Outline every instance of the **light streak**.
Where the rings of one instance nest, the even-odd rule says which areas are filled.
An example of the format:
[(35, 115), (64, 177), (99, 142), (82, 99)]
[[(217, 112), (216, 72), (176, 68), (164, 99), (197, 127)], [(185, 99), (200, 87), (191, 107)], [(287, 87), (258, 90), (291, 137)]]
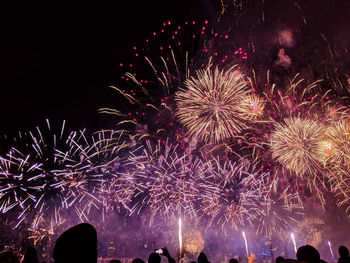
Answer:
[(179, 261), (180, 261), (182, 253), (182, 241), (183, 243), (182, 236), (182, 223), (181, 218), (180, 216), (178, 224), (179, 230), (178, 236), (179, 238)]
[(331, 256), (332, 254), (332, 259), (334, 259), (334, 255), (331, 243), (332, 242), (328, 241), (328, 245), (330, 250)]
[(249, 257), (248, 243), (247, 242), (246, 236), (244, 230), (242, 233), (244, 239), (246, 252), (247, 258)]
[(294, 233), (291, 233), (291, 236), (293, 243), (295, 253), (297, 253), (296, 241), (295, 240)]

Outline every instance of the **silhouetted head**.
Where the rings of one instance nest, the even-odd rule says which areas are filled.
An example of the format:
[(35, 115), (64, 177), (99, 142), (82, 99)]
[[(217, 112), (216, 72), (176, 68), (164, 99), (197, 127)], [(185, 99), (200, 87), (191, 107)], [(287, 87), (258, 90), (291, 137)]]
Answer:
[(191, 261), (190, 263), (197, 263), (195, 261)]
[(160, 263), (161, 259), (160, 255), (156, 253), (151, 253), (148, 259), (148, 263)]
[(134, 259), (133, 259), (132, 263), (146, 263), (140, 258), (136, 258)]
[(277, 263), (282, 263), (284, 260), (284, 258), (280, 256), (278, 256), (275, 261)]
[(239, 263), (237, 259), (231, 258), (229, 261), (229, 263)]
[(338, 250), (340, 257), (349, 257), (349, 249), (348, 251), (347, 247), (343, 246), (340, 246)]
[(64, 232), (56, 241), (53, 253), (54, 263), (78, 263), (82, 262), (87, 263), (97, 263), (97, 234), (95, 228), (91, 225), (86, 223), (82, 223), (71, 228)]
[(121, 263), (121, 261), (116, 259), (112, 259), (114, 260), (110, 260), (109, 263)]
[(38, 257), (37, 252), (35, 248), (31, 246), (30, 245), (27, 249), (23, 259), (22, 263), (38, 263), (39, 261), (38, 262)]
[(208, 263), (209, 262), (207, 257), (205, 253), (203, 252), (201, 252), (198, 257), (198, 263)]
[(298, 261), (305, 261), (311, 263), (319, 262), (320, 260), (320, 255), (318, 251), (314, 247), (309, 245), (304, 245), (306, 246), (299, 247), (296, 254)]

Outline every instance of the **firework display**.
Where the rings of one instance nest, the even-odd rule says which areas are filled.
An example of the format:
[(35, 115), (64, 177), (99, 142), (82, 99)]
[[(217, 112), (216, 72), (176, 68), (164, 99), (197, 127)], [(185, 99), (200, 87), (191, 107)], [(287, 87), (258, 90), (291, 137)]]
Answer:
[[(217, 22), (203, 21), (188, 21), (178, 26), (166, 21), (159, 32), (153, 32), (143, 47), (132, 47), (138, 66), (120, 64), (125, 73), (120, 83), (112, 87), (120, 99), (130, 104), (125, 108), (106, 107), (98, 111), (115, 116), (118, 122), (109, 129), (90, 132), (86, 130), (69, 130), (65, 121), (58, 127), (47, 120), (42, 126), (6, 140), (10, 147), (2, 150), (0, 158), (0, 222), (7, 227), (25, 233), (27, 238), (35, 245), (51, 243), (63, 228), (79, 222), (92, 222), (102, 231), (107, 232), (108, 224), (116, 218), (127, 228), (127, 222), (134, 220), (150, 228), (158, 224), (165, 228), (169, 228), (166, 223), (179, 221), (180, 252), (197, 253), (206, 246), (205, 234), (212, 231), (224, 236), (243, 234), (247, 257), (255, 244), (249, 240), (249, 250), (246, 236), (253, 234), (268, 242), (278, 240), (286, 246), (291, 235), (318, 247), (326, 237), (323, 220), (332, 208), (340, 212), (342, 220), (348, 220), (350, 208), (350, 138), (348, 108), (349, 84), (341, 70), (330, 70), (337, 55), (345, 51), (329, 45), (320, 67), (314, 72), (296, 61), (304, 58), (289, 57), (299, 29), (278, 30), (268, 44), (275, 47), (276, 58), (265, 59), (272, 52), (260, 42), (254, 26), (268, 23), (263, 11), (257, 15), (259, 21), (250, 21), (252, 6), (239, 1), (229, 4), (222, 1), (222, 11)], [(236, 35), (250, 22), (249, 35), (241, 38)], [(301, 28), (309, 27), (300, 7), (296, 2), (297, 13), (303, 17)], [(243, 14), (231, 21), (233, 12)], [(189, 225), (183, 236), (180, 228)], [(228, 29), (218, 30), (226, 24), (230, 25)], [(146, 239), (144, 247), (152, 243)], [(329, 43), (324, 34), (322, 39)], [(161, 229), (165, 233), (170, 229)], [(315, 216), (321, 213), (324, 217)]]

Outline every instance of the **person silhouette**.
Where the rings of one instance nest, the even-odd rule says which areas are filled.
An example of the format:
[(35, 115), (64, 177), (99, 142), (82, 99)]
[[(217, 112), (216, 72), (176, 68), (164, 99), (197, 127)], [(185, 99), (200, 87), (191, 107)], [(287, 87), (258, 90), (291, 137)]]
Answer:
[(133, 259), (132, 263), (146, 263), (140, 258), (136, 258), (134, 259)]
[(167, 248), (165, 247), (161, 249), (162, 251), (162, 253), (160, 254), (154, 252), (150, 254), (148, 261), (148, 263), (160, 263), (161, 259), (160, 255), (165, 256), (168, 260), (169, 263), (175, 263), (175, 261), (171, 256)]
[(150, 254), (148, 259), (148, 263), (160, 263), (161, 259), (160, 255), (157, 253), (154, 252)]
[(317, 249), (312, 246), (308, 245), (304, 245), (306, 246), (299, 247), (296, 254), (298, 261), (306, 262), (311, 263), (324, 263), (325, 261), (320, 259), (320, 254)]
[(95, 228), (91, 225), (87, 223), (83, 223), (75, 226), (67, 230), (59, 236), (55, 244), (53, 253), (54, 263), (97, 263), (97, 234)]
[(167, 258), (169, 263), (175, 263), (175, 261), (171, 256), (167, 248), (168, 247), (165, 247), (162, 249), (163, 251), (162, 255), (166, 257)]
[(340, 246), (338, 249), (339, 254), (340, 256), (338, 260), (338, 263), (350, 263), (350, 261), (349, 250), (344, 246)]
[(208, 259), (205, 253), (203, 252), (201, 252), (198, 257), (198, 263), (210, 263), (208, 260)]
[(35, 248), (31, 246), (30, 245), (27, 249), (23, 259), (22, 263), (39, 263), (37, 252)]
[(237, 259), (233, 258), (232, 257), (229, 261), (229, 263), (239, 263)]

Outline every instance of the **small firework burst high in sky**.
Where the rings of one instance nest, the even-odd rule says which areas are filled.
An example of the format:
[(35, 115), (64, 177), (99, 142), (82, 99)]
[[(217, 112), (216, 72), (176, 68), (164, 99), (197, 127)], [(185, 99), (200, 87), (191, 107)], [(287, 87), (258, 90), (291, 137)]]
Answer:
[[(188, 233), (197, 233), (201, 238), (200, 246), (212, 252), (213, 242), (220, 243), (224, 251), (232, 254), (232, 243), (221, 241), (228, 237), (244, 237), (244, 246), (236, 247), (241, 255), (253, 253), (267, 242), (270, 250), (291, 247), (291, 241), (299, 244), (315, 240), (315, 246), (328, 246), (321, 241), (326, 237), (336, 244), (337, 236), (329, 236), (340, 223), (349, 226), (350, 196), (350, 131), (348, 106), (350, 89), (348, 43), (343, 42), (324, 28), (311, 26), (315, 5), (290, 1), (271, 5), (257, 1), (220, 1), (221, 9), (215, 20), (186, 20), (177, 24), (169, 20), (163, 23), (159, 30), (150, 30), (145, 42), (132, 45), (132, 59), (120, 63), (121, 78), (110, 84), (118, 101), (110, 107), (101, 108), (99, 112), (111, 114), (117, 122), (108, 124), (108, 129), (69, 129), (67, 122), (58, 125), (47, 120), (44, 124), (14, 137), (0, 137), (11, 147), (2, 147), (0, 158), (0, 224), (6, 233), (19, 233), (36, 245), (45, 246), (45, 242), (50, 243), (66, 228), (80, 222), (92, 222), (100, 232), (104, 244), (124, 244), (120, 250), (129, 251), (128, 245), (121, 240), (131, 238), (146, 248), (159, 248), (157, 238), (163, 241), (170, 236), (177, 236), (172, 245), (186, 255)], [(120, 237), (110, 236), (114, 229), (120, 229)], [(287, 9), (293, 15), (283, 17)], [(332, 8), (326, 3), (322, 3), (323, 7)], [(306, 234), (305, 228), (313, 230)]]

